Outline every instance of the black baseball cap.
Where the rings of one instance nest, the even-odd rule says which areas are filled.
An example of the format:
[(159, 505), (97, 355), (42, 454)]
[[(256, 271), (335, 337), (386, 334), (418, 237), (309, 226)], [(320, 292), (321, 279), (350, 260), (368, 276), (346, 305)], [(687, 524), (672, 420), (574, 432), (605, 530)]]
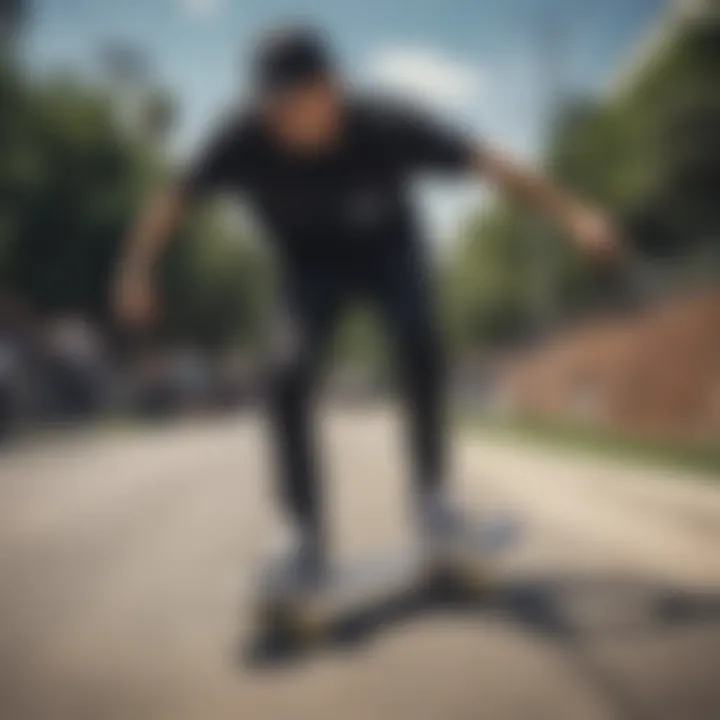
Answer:
[(324, 77), (328, 77), (334, 74), (336, 68), (328, 42), (323, 33), (315, 29), (304, 27), (293, 27), (273, 31), (261, 38), (257, 45), (252, 60), (252, 83), (254, 91), (260, 97), (276, 96), (292, 90)]

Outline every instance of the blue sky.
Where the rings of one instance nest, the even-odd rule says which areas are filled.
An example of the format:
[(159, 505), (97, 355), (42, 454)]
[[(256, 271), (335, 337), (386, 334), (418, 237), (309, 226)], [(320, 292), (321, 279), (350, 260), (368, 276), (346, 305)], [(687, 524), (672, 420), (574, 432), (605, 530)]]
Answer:
[[(328, 30), (350, 75), (359, 83), (380, 84), (419, 98), (439, 112), (460, 119), (493, 141), (524, 157), (532, 157), (540, 146), (546, 97), (543, 58), (551, 57), (546, 48), (553, 47), (558, 83), (567, 92), (599, 92), (629, 57), (634, 46), (663, 11), (667, 0), (302, 0), (35, 0), (35, 13), (30, 27), (29, 54), (39, 68), (69, 66), (88, 71), (96, 65), (100, 47), (109, 42), (127, 42), (147, 53), (158, 81), (172, 89), (181, 100), (182, 114), (174, 145), (182, 152), (192, 148), (220, 109), (226, 106), (241, 85), (241, 61), (257, 31), (289, 19), (307, 20)], [(432, 203), (435, 226), (443, 230), (458, 215), (459, 207), (473, 199), (466, 190), (444, 198), (439, 190)]]

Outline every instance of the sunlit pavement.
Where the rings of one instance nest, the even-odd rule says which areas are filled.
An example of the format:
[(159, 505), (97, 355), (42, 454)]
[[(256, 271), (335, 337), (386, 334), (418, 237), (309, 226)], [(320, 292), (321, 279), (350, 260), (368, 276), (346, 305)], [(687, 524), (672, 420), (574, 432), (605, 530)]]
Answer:
[[(4, 720), (136, 720), (329, 718), (380, 720), (385, 718), (537, 720), (632, 719), (712, 720), (720, 716), (720, 485), (676, 473), (564, 455), (499, 440), (457, 434), (455, 465), (458, 494), (471, 510), (510, 514), (524, 523), (525, 539), (498, 574), (496, 595), (475, 613), (421, 615), (392, 623), (352, 647), (324, 647), (291, 663), (258, 667), (247, 662), (245, 652), (253, 630), (249, 606), (252, 575), (272, 526), (267, 450), (259, 422), (246, 416), (169, 427), (96, 430), (17, 449), (0, 456), (0, 717)], [(345, 558), (403, 545), (408, 533), (405, 469), (401, 458), (402, 433), (393, 415), (381, 410), (334, 412), (322, 426), (327, 448), (327, 491), (337, 555)]]

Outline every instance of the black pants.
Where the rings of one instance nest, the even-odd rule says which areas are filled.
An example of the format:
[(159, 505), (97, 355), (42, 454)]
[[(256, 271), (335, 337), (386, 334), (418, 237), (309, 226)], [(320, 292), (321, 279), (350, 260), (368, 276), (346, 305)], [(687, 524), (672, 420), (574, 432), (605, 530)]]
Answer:
[(390, 340), (407, 412), (412, 473), (416, 489), (431, 488), (442, 482), (444, 471), (441, 352), (427, 269), (416, 248), (405, 247), (339, 264), (314, 263), (292, 266), (287, 273), (281, 310), (271, 358), (270, 414), (278, 462), (278, 486), (283, 504), (293, 521), (319, 532), (322, 528), (320, 475), (311, 415), (313, 397), (324, 355), (342, 312), (353, 301), (367, 302), (375, 309)]

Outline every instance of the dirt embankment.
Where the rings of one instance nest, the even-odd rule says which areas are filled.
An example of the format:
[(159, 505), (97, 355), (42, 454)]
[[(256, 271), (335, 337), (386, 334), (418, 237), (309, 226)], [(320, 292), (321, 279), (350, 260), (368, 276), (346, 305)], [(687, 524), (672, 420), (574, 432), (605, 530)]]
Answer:
[(569, 334), (557, 341), (513, 363), (501, 382), (503, 398), (513, 410), (527, 414), (566, 421), (600, 424), (616, 429), (646, 434), (720, 440), (720, 289), (669, 302), (642, 314), (618, 320), (608, 320)]

